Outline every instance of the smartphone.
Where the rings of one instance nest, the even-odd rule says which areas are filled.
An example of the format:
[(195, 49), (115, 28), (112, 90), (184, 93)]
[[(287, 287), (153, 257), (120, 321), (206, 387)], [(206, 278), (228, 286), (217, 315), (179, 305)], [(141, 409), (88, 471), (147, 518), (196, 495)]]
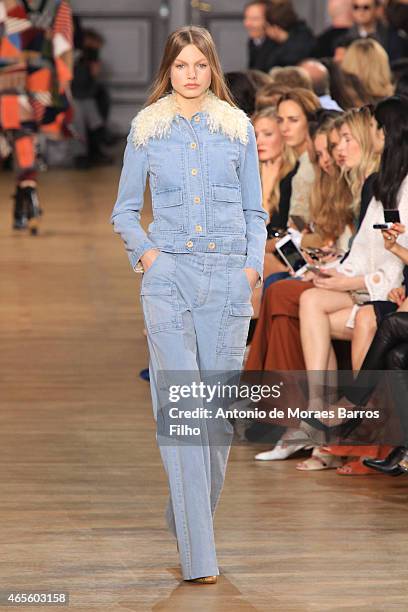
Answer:
[(302, 217), (298, 215), (293, 215), (289, 217), (291, 218), (290, 219), (298, 231), (301, 232), (308, 227), (308, 225)]
[(391, 229), (394, 224), (391, 222), (386, 222), (388, 223), (379, 224), (375, 224), (373, 225), (373, 229), (380, 230), (387, 230)]
[(295, 276), (302, 276), (308, 269), (308, 264), (301, 252), (293, 241), (289, 234), (276, 243), (276, 249), (289, 268), (294, 272)]
[(384, 209), (384, 218), (386, 223), (392, 223), (392, 224), (396, 223), (400, 223), (400, 217), (399, 210), (397, 209)]

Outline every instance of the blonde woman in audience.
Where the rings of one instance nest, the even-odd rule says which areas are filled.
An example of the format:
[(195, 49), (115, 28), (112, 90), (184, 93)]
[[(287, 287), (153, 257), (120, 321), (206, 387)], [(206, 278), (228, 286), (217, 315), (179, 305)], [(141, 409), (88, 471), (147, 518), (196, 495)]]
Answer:
[[(285, 230), (288, 222), (289, 204), (289, 199), (286, 195), (296, 167), (296, 158), (294, 153), (284, 142), (278, 125), (275, 107), (267, 107), (253, 115), (252, 120), (256, 137), (263, 197), (263, 206), (269, 215), (269, 222), (268, 227), (269, 231), (264, 262), (264, 279), (275, 272), (287, 270), (273, 253), (278, 238), (274, 237), (271, 231), (272, 227), (277, 232)], [(258, 317), (263, 288), (256, 288), (253, 293), (252, 303), (254, 308), (254, 319)]]
[(394, 87), (392, 83), (392, 76), (387, 53), (381, 45), (375, 40), (371, 38), (354, 41), (346, 51), (341, 67), (343, 71), (359, 78), (371, 100), (372, 104), (391, 95), (394, 93)]

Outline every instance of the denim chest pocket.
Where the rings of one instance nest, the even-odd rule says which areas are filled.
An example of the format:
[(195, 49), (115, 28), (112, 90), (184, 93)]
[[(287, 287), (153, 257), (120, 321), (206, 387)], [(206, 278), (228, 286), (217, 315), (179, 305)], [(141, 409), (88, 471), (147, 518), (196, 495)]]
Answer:
[(235, 185), (221, 184), (213, 184), (211, 187), (211, 221), (212, 231), (225, 233), (225, 232), (238, 234), (245, 233), (245, 219), (243, 214), (241, 192), (240, 187)]
[(182, 233), (185, 229), (186, 225), (184, 215), (183, 196), (181, 188), (175, 187), (153, 192), (152, 197), (152, 201), (154, 222), (157, 229), (165, 232)]

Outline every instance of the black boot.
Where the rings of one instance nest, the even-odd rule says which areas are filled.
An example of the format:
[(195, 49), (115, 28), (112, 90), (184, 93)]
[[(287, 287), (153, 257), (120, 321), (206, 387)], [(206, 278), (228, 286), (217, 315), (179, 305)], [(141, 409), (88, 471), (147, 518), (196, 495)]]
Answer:
[(17, 230), (21, 230), (26, 228), (27, 224), (27, 215), (25, 202), (24, 191), (23, 187), (17, 186), (15, 193), (13, 196), (14, 200), (13, 221), (13, 229)]
[(40, 209), (37, 192), (36, 188), (31, 186), (27, 186), (21, 189), (23, 189), (26, 208), (27, 213), (28, 225), (31, 235), (38, 235), (39, 218), (42, 214), (42, 210)]

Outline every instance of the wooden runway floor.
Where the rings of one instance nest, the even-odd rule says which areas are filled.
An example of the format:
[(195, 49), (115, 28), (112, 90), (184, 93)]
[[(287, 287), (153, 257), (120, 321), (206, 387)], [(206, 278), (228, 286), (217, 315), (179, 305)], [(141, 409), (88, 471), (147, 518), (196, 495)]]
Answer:
[(138, 378), (138, 371), (148, 363), (138, 292), (140, 277), (132, 273), (121, 241), (114, 234), (108, 220), (117, 190), (118, 167), (89, 172), (53, 171), (41, 177), (40, 195), (45, 211), (40, 236), (13, 235), (10, 229), (10, 200), (12, 177), (3, 173), (0, 179), (0, 402), (0, 590), (70, 591), (70, 608), (76, 611), (175, 610), (179, 612), (272, 611), (292, 612), (408, 610), (408, 545), (407, 524), (408, 478), (391, 479), (384, 476), (345, 477), (330, 471), (306, 474), (295, 471), (295, 460), (272, 464), (253, 462), (253, 454), (262, 449), (249, 446), (233, 446), (224, 492), (216, 517), (218, 555), (222, 576), (217, 586), (194, 586), (181, 582), (175, 543), (165, 527), (163, 514), (167, 496), (166, 480), (155, 441), (148, 384)]

